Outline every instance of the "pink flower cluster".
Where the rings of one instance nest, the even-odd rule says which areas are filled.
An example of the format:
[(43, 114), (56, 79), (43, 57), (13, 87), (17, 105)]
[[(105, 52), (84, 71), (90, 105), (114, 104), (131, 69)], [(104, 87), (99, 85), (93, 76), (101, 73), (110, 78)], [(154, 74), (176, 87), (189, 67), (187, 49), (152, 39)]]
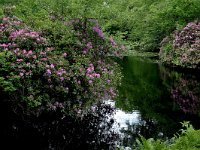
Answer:
[[(110, 55), (119, 57), (118, 56), (125, 50), (125, 48), (122, 44), (121, 46), (116, 43), (112, 37), (109, 39), (106, 38), (102, 30), (99, 25), (98, 21), (95, 19), (85, 19), (87, 20), (75, 19), (77, 20), (72, 20), (70, 24), (65, 24), (68, 25), (73, 26), (75, 31), (75, 35), (77, 36), (78, 44), (81, 50), (81, 54), (84, 54), (103, 57)], [(83, 22), (86, 21), (87, 23)], [(84, 30), (81, 29), (85, 28), (84, 29)]]
[(91, 84), (92, 84), (94, 79), (96, 78), (100, 78), (101, 75), (100, 74), (95, 72), (94, 67), (94, 65), (93, 64), (89, 64), (89, 67), (85, 70), (87, 70), (86, 73), (86, 77), (90, 80), (88, 81), (90, 85)]
[[(197, 47), (199, 46), (200, 49), (200, 45), (198, 45), (200, 43), (196, 42), (200, 39), (200, 22), (197, 23), (191, 22), (190, 23), (189, 22), (185, 28), (183, 28), (183, 30), (175, 32), (173, 44), (175, 48), (186, 47)], [(197, 46), (194, 46), (195, 45)]]
[(19, 69), (19, 73), (20, 71), (19, 76), (23, 78), (25, 75), (27, 77), (32, 75), (32, 71), (30, 70)]
[(21, 42), (29, 40), (33, 40), (30, 42), (35, 46), (38, 44), (46, 43), (46, 39), (40, 36), (38, 32), (32, 32), (28, 30), (24, 29), (19, 29), (21, 30), (18, 30), (11, 32), (10, 37), (9, 37), (11, 40), (12, 41), (20, 40)]
[(99, 37), (101, 37), (103, 40), (105, 38), (103, 32), (100, 28), (100, 27), (96, 25), (96, 26), (93, 27), (93, 31), (97, 33)]
[[(37, 105), (41, 105), (44, 103), (49, 103), (48, 109), (55, 110), (58, 108), (63, 109), (65, 104), (69, 105), (69, 108), (75, 106), (82, 107), (83, 103), (88, 100), (91, 101), (102, 98), (103, 92), (106, 90), (108, 94), (115, 96), (115, 88), (110, 88), (112, 85), (112, 77), (114, 77), (112, 70), (115, 66), (107, 64), (112, 60), (106, 57), (113, 50), (111, 46), (117, 46), (113, 39), (110, 40), (111, 44), (106, 40), (102, 31), (98, 25), (86, 29), (86, 33), (83, 33), (82, 30), (77, 30), (74, 34), (78, 36), (74, 43), (69, 46), (69, 42), (64, 49), (56, 45), (52, 45), (51, 47), (47, 47), (47, 40), (40, 35), (39, 32), (32, 31), (26, 26), (22, 27), (20, 23), (15, 20), (14, 21), (10, 18), (4, 18), (0, 27), (2, 31), (0, 38), (3, 41), (0, 46), (0, 51), (9, 51), (10, 55), (6, 58), (10, 63), (9, 74), (9, 78), (17, 76), (23, 83), (26, 88), (31, 90), (23, 95), (25, 99), (27, 94), (32, 95), (34, 100), (38, 101)], [(81, 21), (74, 20), (73, 23), (80, 23)], [(83, 53), (88, 54), (83, 57)], [(18, 85), (17, 88), (23, 85)], [(17, 84), (22, 84), (18, 82)]]
[[(45, 49), (36, 50), (36, 47), (31, 46), (29, 46), (35, 44), (33, 45), (45, 44), (46, 40), (46, 39), (40, 36), (38, 32), (28, 30), (27, 27), (23, 28), (24, 29), (19, 29), (20, 26), (24, 27), (20, 21), (15, 18), (11, 18), (7, 17), (0, 20), (2, 22), (0, 26), (1, 34), (0, 32), (1, 38), (5, 40), (4, 43), (0, 44), (0, 50), (8, 50), (12, 55), (10, 56), (12, 60), (12, 67), (15, 68), (14, 72), (18, 73), (19, 76), (23, 78), (25, 77), (29, 77), (37, 70), (36, 66), (38, 66), (42, 65), (44, 61), (47, 61), (47, 53)], [(30, 45), (29, 45), (25, 42), (29, 40)]]

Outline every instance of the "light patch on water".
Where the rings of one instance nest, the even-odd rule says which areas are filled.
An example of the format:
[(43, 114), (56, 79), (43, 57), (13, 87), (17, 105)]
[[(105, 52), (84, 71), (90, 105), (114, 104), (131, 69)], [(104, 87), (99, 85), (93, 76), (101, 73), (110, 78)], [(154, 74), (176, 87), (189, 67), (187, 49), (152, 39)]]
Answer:
[[(128, 113), (120, 109), (116, 108), (116, 112), (110, 117), (113, 118), (115, 121), (115, 123), (113, 127), (115, 131), (120, 132), (120, 131), (122, 128), (127, 129), (128, 125), (127, 124), (133, 125), (134, 124), (138, 124), (140, 119), (140, 115), (139, 111), (135, 110), (131, 111), (133, 112)], [(109, 104), (113, 107), (115, 107), (115, 102), (112, 100), (108, 100), (104, 101), (106, 103), (104, 104)]]
[(114, 120), (115, 120), (118, 125), (119, 123), (120, 128), (125, 128), (126, 130), (127, 126), (127, 123), (131, 125), (136, 124), (140, 123), (139, 122), (139, 118), (140, 116), (139, 112), (135, 111), (131, 112), (132, 113), (127, 113), (119, 109), (117, 109), (115, 114), (114, 115)]

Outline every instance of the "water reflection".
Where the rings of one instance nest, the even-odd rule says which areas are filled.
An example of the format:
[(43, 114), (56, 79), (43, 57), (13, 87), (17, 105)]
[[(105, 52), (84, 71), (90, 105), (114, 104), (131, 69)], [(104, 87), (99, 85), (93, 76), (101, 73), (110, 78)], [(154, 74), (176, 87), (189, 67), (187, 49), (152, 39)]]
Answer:
[(190, 70), (189, 74), (186, 70), (179, 70), (171, 68), (167, 68), (159, 64), (151, 62), (148, 62), (144, 59), (133, 57), (125, 57), (120, 63), (122, 67), (123, 77), (121, 86), (119, 88), (119, 95), (116, 101), (116, 106), (117, 108), (129, 113), (136, 110), (140, 112), (140, 118), (137, 123), (132, 124), (128, 122), (126, 127), (120, 131), (125, 135), (122, 141), (122, 145), (129, 146), (134, 146), (135, 144), (133, 141), (140, 135), (141, 135), (147, 138), (161, 138), (166, 139), (172, 137), (181, 127), (180, 121), (181, 122), (185, 120), (191, 122), (195, 128), (200, 128), (200, 117), (199, 113), (200, 107), (200, 88), (199, 75), (191, 72)]
[(177, 81), (175, 81), (174, 85), (171, 89), (171, 96), (174, 101), (179, 105), (179, 107), (183, 112), (188, 113), (195, 114), (199, 114), (200, 112), (200, 83), (195, 76), (191, 77), (186, 76), (182, 75), (182, 77), (181, 75)]
[(0, 134), (3, 140), (1, 141), (7, 149), (19, 149), (21, 150), (26, 149), (41, 150), (46, 149), (50, 150), (56, 149), (60, 149), (67, 150), (65, 149), (74, 150), (85, 149), (92, 150), (107, 149), (111, 150), (114, 149), (116, 142), (118, 138), (118, 134), (111, 129), (114, 122), (109, 116), (113, 114), (114, 108), (101, 102), (96, 104), (84, 114), (80, 114), (80, 116), (76, 117), (72, 114), (64, 117), (59, 113), (55, 112), (51, 114), (44, 114), (39, 117), (32, 117), (18, 116), (12, 111), (8, 104), (1, 102), (0, 108), (1, 122)]

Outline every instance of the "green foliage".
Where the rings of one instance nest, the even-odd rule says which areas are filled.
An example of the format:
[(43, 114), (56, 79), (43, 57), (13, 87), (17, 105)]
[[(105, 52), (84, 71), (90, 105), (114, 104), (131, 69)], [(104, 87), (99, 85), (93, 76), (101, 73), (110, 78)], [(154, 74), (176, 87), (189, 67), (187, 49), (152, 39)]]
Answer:
[(181, 134), (173, 135), (175, 136), (171, 139), (167, 141), (156, 140), (152, 139), (146, 139), (142, 137), (141, 136), (141, 140), (137, 140), (137, 142), (139, 146), (137, 149), (146, 150), (183, 150), (181, 149), (188, 150), (198, 150), (200, 147), (200, 140), (199, 138), (200, 134), (200, 130), (196, 130), (187, 122), (183, 122), (182, 124), (184, 128), (187, 128), (181, 130)]
[(94, 1), (90, 0), (86, 1), (82, 0), (59, 0), (55, 1), (49, 0), (21, 0), (19, 1), (11, 3), (4, 1), (0, 4), (7, 5), (15, 5), (16, 7), (14, 14), (33, 27), (36, 28), (46, 29), (53, 28), (53, 26), (57, 26), (58, 20), (61, 21), (68, 20), (76, 18), (93, 18), (98, 19), (101, 26), (103, 30), (112, 35), (121, 41), (123, 40), (129, 47), (131, 51), (131, 49), (143, 51), (159, 51), (160, 43), (162, 39), (169, 35), (176, 29), (178, 29), (182, 27), (189, 22), (200, 19), (200, 0), (163, 0), (159, 1), (155, 0), (128, 0), (124, 1), (118, 0), (109, 0), (111, 1), (100, 0)]
[[(135, 19), (136, 25), (136, 26), (132, 31), (132, 39), (140, 42), (140, 49), (144, 50), (145, 51), (152, 51), (159, 50), (160, 45), (159, 45), (163, 38), (170, 34), (172, 31), (179, 27), (184, 25), (190, 21), (192, 21), (200, 18), (199, 13), (200, 15), (199, 9), (200, 11), (200, 1), (196, 0), (188, 1), (190, 0), (171, 0), (173, 1), (161, 0), (163, 1), (156, 2), (151, 1), (150, 5), (146, 5), (146, 7), (140, 7), (144, 14), (143, 15), (144, 17), (138, 22), (136, 22), (140, 19)], [(141, 17), (141, 14), (137, 14), (140, 15)]]

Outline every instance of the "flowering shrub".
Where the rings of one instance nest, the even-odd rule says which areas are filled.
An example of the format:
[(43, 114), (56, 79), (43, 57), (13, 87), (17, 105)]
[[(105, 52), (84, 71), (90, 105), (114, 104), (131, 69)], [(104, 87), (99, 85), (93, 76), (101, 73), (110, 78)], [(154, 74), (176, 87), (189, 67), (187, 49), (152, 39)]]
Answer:
[(185, 27), (180, 31), (176, 31), (170, 39), (169, 37), (166, 41), (167, 37), (163, 42), (162, 47), (160, 51), (160, 56), (163, 62), (170, 63), (177, 65), (183, 66), (184, 67), (195, 68), (199, 68), (200, 60), (199, 58), (200, 54), (200, 22), (194, 23), (195, 22), (192, 22), (188, 23), (186, 27)]
[(87, 19), (83, 20), (79, 19), (75, 19), (65, 23), (68, 26), (72, 26), (76, 37), (77, 46), (76, 49), (79, 50), (75, 52), (81, 54), (86, 55), (93, 55), (94, 58), (98, 57), (102, 58), (106, 56), (119, 56), (120, 52), (124, 50), (124, 46), (122, 45), (117, 45), (113, 38), (111, 36), (108, 40), (106, 37), (106, 36), (101, 29), (96, 19)]
[[(109, 56), (114, 56), (119, 55), (120, 51), (125, 48), (116, 44), (112, 38), (109, 40), (105, 37), (96, 20), (86, 20), (82, 21), (78, 18), (67, 23), (67, 28), (71, 28), (69, 37), (73, 38), (73, 42), (65, 41), (58, 43), (53, 42), (51, 38), (51, 33), (45, 33), (46, 37), (42, 36), (42, 33), (33, 31), (21, 21), (16, 18), (5, 17), (0, 19), (0, 31), (1, 36), (0, 51), (0, 89), (4, 91), (14, 103), (17, 106), (26, 113), (35, 113), (40, 114), (44, 110), (54, 111), (61, 110), (64, 112), (76, 111), (78, 112), (90, 102), (106, 98), (114, 97), (116, 93), (115, 86), (119, 79), (120, 75), (117, 71), (117, 67), (116, 65)], [(61, 38), (66, 37), (64, 34)]]

